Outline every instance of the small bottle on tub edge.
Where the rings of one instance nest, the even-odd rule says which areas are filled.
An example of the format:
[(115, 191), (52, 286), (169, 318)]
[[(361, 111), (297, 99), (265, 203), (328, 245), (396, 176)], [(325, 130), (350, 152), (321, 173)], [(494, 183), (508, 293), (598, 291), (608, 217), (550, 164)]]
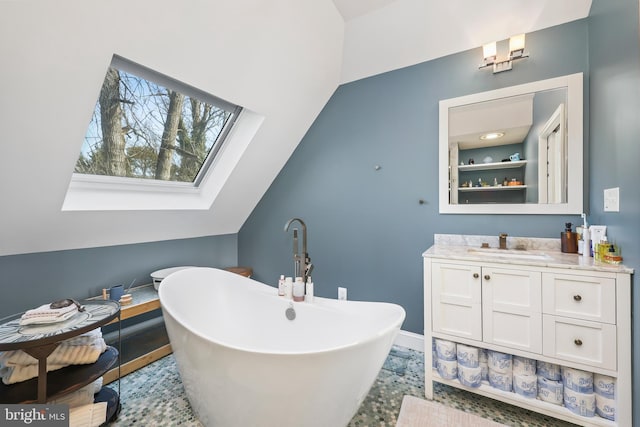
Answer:
[(292, 277), (286, 277), (284, 286), (284, 290), (285, 294), (284, 293), (285, 298), (290, 299), (292, 298), (293, 284)]
[(313, 302), (314, 296), (314, 284), (311, 279), (310, 275), (307, 279), (305, 294), (305, 302)]
[(280, 275), (280, 278), (278, 282), (278, 295), (280, 296), (284, 296), (285, 294), (285, 279), (284, 275)]
[(305, 285), (302, 277), (296, 277), (295, 281), (293, 285), (293, 300), (297, 302), (299, 302), (304, 301), (305, 291)]

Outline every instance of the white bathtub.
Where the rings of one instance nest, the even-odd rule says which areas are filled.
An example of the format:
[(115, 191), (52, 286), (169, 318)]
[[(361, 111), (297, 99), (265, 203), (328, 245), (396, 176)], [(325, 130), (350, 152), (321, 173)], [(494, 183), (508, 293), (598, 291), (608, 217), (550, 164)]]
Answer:
[[(368, 393), (380, 370), (405, 317), (405, 310), (398, 305), (385, 303), (341, 301), (316, 297), (313, 303), (295, 303), (278, 296), (275, 288), (227, 271), (208, 268), (194, 268), (173, 273), (163, 281), (159, 293), (164, 319), (179, 371), (190, 403), (202, 423), (207, 426), (224, 427), (253, 426), (338, 427), (347, 425)], [(292, 303), (297, 317), (291, 322), (284, 313)]]

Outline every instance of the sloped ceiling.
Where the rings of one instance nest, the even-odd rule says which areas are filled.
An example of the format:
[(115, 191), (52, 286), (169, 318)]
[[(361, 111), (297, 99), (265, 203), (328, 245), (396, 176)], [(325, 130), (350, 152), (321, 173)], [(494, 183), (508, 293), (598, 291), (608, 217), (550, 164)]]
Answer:
[[(513, 35), (534, 31), (587, 17), (591, 6), (591, 0), (538, 0), (534, 1), (518, 0), (449, 0), (443, 1), (417, 0), (333, 0), (346, 21), (341, 82), (344, 83), (470, 49), (477, 48), (488, 42), (507, 39)], [(478, 49), (480, 63), (482, 50)]]
[[(1, 188), (0, 255), (119, 244), (221, 234), (236, 233), (340, 82), (344, 22), (331, 1), (253, 0), (176, 2), (172, 0), (58, 0), (0, 1), (0, 93), (2, 164), (0, 171)], [(61, 212), (61, 207), (84, 136), (108, 66), (114, 53), (263, 115), (264, 121), (209, 210), (197, 211), (159, 211)]]
[[(540, 1), (508, 0), (451, 0), (440, 2), (421, 0), (233, 0), (193, 0), (185, 3), (168, 0), (57, 0), (0, 0), (0, 111), (2, 162), (0, 169), (0, 255), (89, 247), (231, 233), (238, 231), (339, 84), (479, 46), (486, 41), (506, 39), (512, 34), (536, 30), (587, 16), (591, 0)], [(114, 53), (252, 110), (264, 117), (264, 122), (235, 167), (209, 211), (153, 211), (61, 212), (61, 206), (107, 67)]]

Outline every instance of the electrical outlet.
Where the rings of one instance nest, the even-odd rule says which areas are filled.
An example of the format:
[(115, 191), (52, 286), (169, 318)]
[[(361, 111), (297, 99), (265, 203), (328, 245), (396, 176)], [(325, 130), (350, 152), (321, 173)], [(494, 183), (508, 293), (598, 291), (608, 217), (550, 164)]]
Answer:
[(347, 289), (343, 287), (338, 287), (338, 300), (347, 300)]
[(606, 189), (604, 191), (604, 212), (619, 212), (619, 187), (614, 188)]

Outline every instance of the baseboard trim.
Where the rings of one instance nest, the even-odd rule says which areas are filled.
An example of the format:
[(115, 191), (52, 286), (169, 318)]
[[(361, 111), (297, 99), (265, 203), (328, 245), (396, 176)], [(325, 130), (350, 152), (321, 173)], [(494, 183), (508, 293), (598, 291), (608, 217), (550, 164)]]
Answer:
[(412, 349), (417, 351), (424, 352), (424, 336), (422, 335), (407, 331), (400, 330), (395, 340), (394, 344), (400, 346)]

